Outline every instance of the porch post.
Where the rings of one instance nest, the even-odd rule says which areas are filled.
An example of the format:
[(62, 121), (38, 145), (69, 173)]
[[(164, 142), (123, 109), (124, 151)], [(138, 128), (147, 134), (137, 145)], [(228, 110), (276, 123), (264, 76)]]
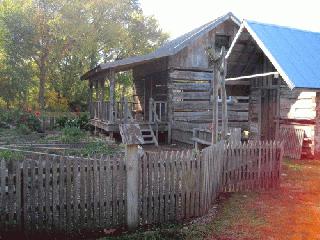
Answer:
[(115, 110), (115, 95), (114, 97), (115, 89), (115, 75), (114, 71), (111, 70), (109, 75), (110, 87), (109, 89), (110, 93), (109, 98), (110, 96), (110, 121), (112, 124), (115, 120), (115, 114), (114, 116)]
[(213, 116), (212, 117), (212, 144), (216, 144), (218, 140), (218, 87), (219, 89), (218, 71), (217, 66), (214, 66), (213, 83), (213, 87), (212, 104), (213, 108), (212, 109)]
[(280, 120), (281, 116), (280, 111), (280, 99), (281, 81), (281, 77), (280, 79), (279, 75), (274, 75), (274, 77), (277, 81), (277, 89), (276, 87), (277, 92), (276, 105), (276, 124), (275, 139), (276, 141), (280, 141)]
[(93, 84), (91, 80), (89, 78), (88, 83), (88, 107), (90, 118), (93, 118)]
[[(167, 114), (168, 132), (168, 144), (171, 144), (172, 142), (172, 129), (174, 120), (173, 117), (173, 110), (174, 112), (173, 105), (173, 81), (171, 77), (170, 76), (170, 72), (174, 70), (170, 70), (168, 76), (168, 86), (171, 86), (168, 88), (167, 103)], [(150, 116), (149, 117), (150, 119)]]
[(105, 121), (106, 117), (105, 110), (105, 102), (104, 104), (105, 96), (105, 76), (103, 76), (103, 78), (99, 81), (101, 81), (100, 84), (101, 84), (100, 97), (101, 114), (101, 119)]
[[(96, 79), (94, 83), (95, 87), (95, 101), (99, 101), (99, 84), (97, 80)], [(97, 103), (96, 111), (95, 114), (95, 118), (98, 118), (99, 120), (100, 116), (100, 110), (99, 103)]]
[(105, 93), (105, 79), (103, 76), (103, 78), (100, 83), (101, 83), (101, 87), (100, 100), (102, 103), (104, 101)]
[(226, 139), (228, 132), (228, 121), (227, 102), (227, 97), (225, 83), (225, 79), (227, 71), (227, 65), (225, 56), (226, 54), (225, 48), (223, 46), (221, 55), (222, 61), (222, 63), (220, 71), (221, 77), (221, 97), (222, 101), (221, 114), (222, 125), (221, 132), (221, 139)]

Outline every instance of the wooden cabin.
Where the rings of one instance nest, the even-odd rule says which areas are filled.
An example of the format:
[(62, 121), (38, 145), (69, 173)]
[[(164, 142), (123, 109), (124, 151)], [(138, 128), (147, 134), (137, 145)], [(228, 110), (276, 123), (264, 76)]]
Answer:
[[(140, 124), (146, 143), (156, 143), (161, 132), (165, 136), (167, 142), (175, 141), (192, 144), (193, 128), (209, 129), (212, 121), (212, 113), (210, 105), (210, 94), (213, 68), (209, 65), (207, 50), (213, 48), (220, 52), (222, 46), (229, 48), (240, 26), (240, 22), (231, 12), (225, 15), (167, 43), (154, 52), (143, 56), (138, 56), (100, 65), (83, 75), (82, 79), (87, 79), (89, 83), (89, 102), (92, 125), (109, 134), (119, 134), (119, 123), (126, 121), (134, 121)], [(248, 128), (248, 95), (247, 88), (243, 90), (230, 87), (229, 96), (234, 95), (229, 101), (229, 114), (230, 126)], [(132, 99), (115, 102), (114, 98), (115, 80), (115, 74), (125, 71), (132, 71), (134, 86), (134, 95)], [(105, 99), (105, 87), (106, 82), (110, 85), (109, 101)], [(94, 92), (98, 101), (93, 102), (92, 97)]]
[[(159, 139), (165, 136), (167, 143), (176, 142), (193, 144), (195, 139), (203, 139), (203, 143), (208, 144), (211, 138), (212, 108), (211, 96), (212, 91), (213, 69), (208, 59), (208, 49), (219, 51), (223, 46), (230, 50), (227, 54), (228, 70), (226, 81), (226, 87), (228, 98), (228, 125), (231, 130), (239, 129), (243, 132), (248, 132), (250, 139), (272, 140), (277, 139), (285, 140), (288, 153), (295, 152), (294, 157), (298, 157), (303, 153), (310, 155), (320, 154), (320, 121), (319, 96), (320, 83), (319, 34), (288, 28), (245, 21), (241, 24), (231, 12), (219, 18), (167, 43), (154, 52), (147, 55), (133, 57), (100, 65), (83, 75), (82, 79), (87, 79), (89, 83), (89, 102), (92, 125), (99, 130), (111, 135), (119, 133), (119, 124), (128, 121), (139, 123), (147, 144), (157, 144)], [(132, 99), (114, 102), (115, 73), (131, 70), (134, 84), (134, 95)], [(109, 101), (105, 99), (105, 83), (109, 83)], [(94, 91), (97, 101), (92, 101)]]

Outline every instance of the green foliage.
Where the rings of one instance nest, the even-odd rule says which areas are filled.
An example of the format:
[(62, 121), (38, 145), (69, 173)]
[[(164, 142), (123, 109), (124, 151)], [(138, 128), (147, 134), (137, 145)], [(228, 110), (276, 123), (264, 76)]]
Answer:
[[(87, 82), (80, 80), (80, 76), (85, 72), (94, 67), (99, 63), (121, 59), (129, 56), (148, 53), (163, 43), (169, 37), (162, 32), (154, 18), (144, 16), (138, 1), (133, 0), (72, 1), (68, 0), (2, 0), (0, 4), (0, 103), (5, 102), (6, 107), (27, 106), (45, 108), (51, 111), (58, 111), (86, 107), (87, 91)], [(131, 76), (124, 74), (119, 83), (117, 96), (123, 96), (123, 92), (130, 95), (130, 91), (125, 91), (132, 86)], [(42, 107), (44, 98), (46, 104)]]
[(18, 128), (21, 125), (26, 125), (31, 131), (35, 131), (40, 132), (41, 130), (41, 124), (40, 120), (35, 114), (31, 113), (26, 113), (26, 112), (21, 115), (18, 124)]
[(17, 130), (17, 133), (21, 135), (26, 135), (31, 134), (32, 131), (31, 130), (27, 125), (23, 124), (19, 124), (16, 130)]
[[(29, 131), (34, 131), (39, 132), (41, 131), (41, 122), (38, 116), (35, 115), (39, 114), (41, 113), (35, 112), (29, 112), (18, 109), (14, 110), (1, 110), (0, 108), (0, 122), (4, 123), (8, 125), (14, 126), (18, 128), (18, 131), (20, 131), (25, 134), (29, 133)], [(28, 128), (29, 130), (28, 132), (27, 130)]]
[(57, 118), (56, 123), (56, 125), (60, 128), (64, 128), (66, 126), (66, 122), (70, 119), (67, 118), (69, 117), (64, 116)]
[(84, 113), (83, 113), (76, 117), (69, 118), (65, 116), (63, 116), (57, 119), (57, 123), (58, 127), (62, 128), (69, 127), (74, 127), (79, 128), (84, 130), (88, 130), (89, 126), (89, 118), (88, 114)]
[(0, 148), (0, 159), (3, 159), (7, 161), (16, 160), (22, 160), (23, 158), (23, 154), (20, 152), (8, 150), (1, 150)]
[(86, 137), (86, 133), (79, 128), (77, 127), (65, 127), (62, 131), (61, 141), (64, 143), (70, 144), (74, 143), (78, 143), (80, 142)]

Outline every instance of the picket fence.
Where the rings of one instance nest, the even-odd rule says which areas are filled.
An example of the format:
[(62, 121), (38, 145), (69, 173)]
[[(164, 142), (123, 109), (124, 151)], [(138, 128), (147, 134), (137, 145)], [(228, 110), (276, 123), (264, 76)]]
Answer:
[(284, 157), (286, 157), (292, 159), (297, 159), (297, 160), (301, 159), (302, 150), (303, 146), (303, 141), (305, 136), (305, 132), (303, 128), (299, 128), (292, 126), (281, 126), (280, 133), (280, 141), (284, 142), (283, 148), (284, 146)]
[[(123, 156), (102, 158), (81, 158), (66, 156), (61, 156), (30, 152), (24, 152), (24, 160), (0, 160), (0, 233), (9, 230), (21, 230), (27, 232), (71, 232), (85, 230), (95, 230), (126, 225), (127, 200), (126, 177), (126, 164)], [(240, 144), (228, 145), (221, 143), (208, 147), (199, 153), (192, 150), (151, 153), (145, 153), (139, 160), (139, 225), (182, 221), (204, 215), (208, 210), (220, 192), (230, 192), (269, 189), (279, 186), (280, 170), (280, 164), (282, 157), (282, 150), (281, 145), (274, 142), (251, 142), (247, 144)]]

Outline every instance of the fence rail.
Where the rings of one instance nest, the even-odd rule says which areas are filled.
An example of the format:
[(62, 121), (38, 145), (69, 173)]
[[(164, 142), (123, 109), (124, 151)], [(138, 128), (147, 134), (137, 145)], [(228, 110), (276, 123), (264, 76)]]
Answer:
[[(13, 229), (22, 230), (27, 232), (52, 231), (70, 232), (82, 230), (97, 230), (105, 228), (126, 225), (127, 203), (127, 171), (124, 157), (102, 158), (98, 159), (69, 157), (27, 152), (22, 160), (0, 160), (0, 232)], [(247, 144), (236, 144), (228, 145), (221, 143), (208, 147), (199, 153), (191, 150), (167, 152), (163, 151), (156, 153), (146, 153), (138, 159), (139, 165), (139, 189), (138, 198), (139, 220), (140, 225), (181, 221), (194, 217), (201, 216), (207, 212), (218, 194), (223, 191), (228, 192), (256, 190), (273, 188), (279, 186), (280, 170), (280, 164), (282, 157), (282, 145), (274, 142), (251, 142)]]

